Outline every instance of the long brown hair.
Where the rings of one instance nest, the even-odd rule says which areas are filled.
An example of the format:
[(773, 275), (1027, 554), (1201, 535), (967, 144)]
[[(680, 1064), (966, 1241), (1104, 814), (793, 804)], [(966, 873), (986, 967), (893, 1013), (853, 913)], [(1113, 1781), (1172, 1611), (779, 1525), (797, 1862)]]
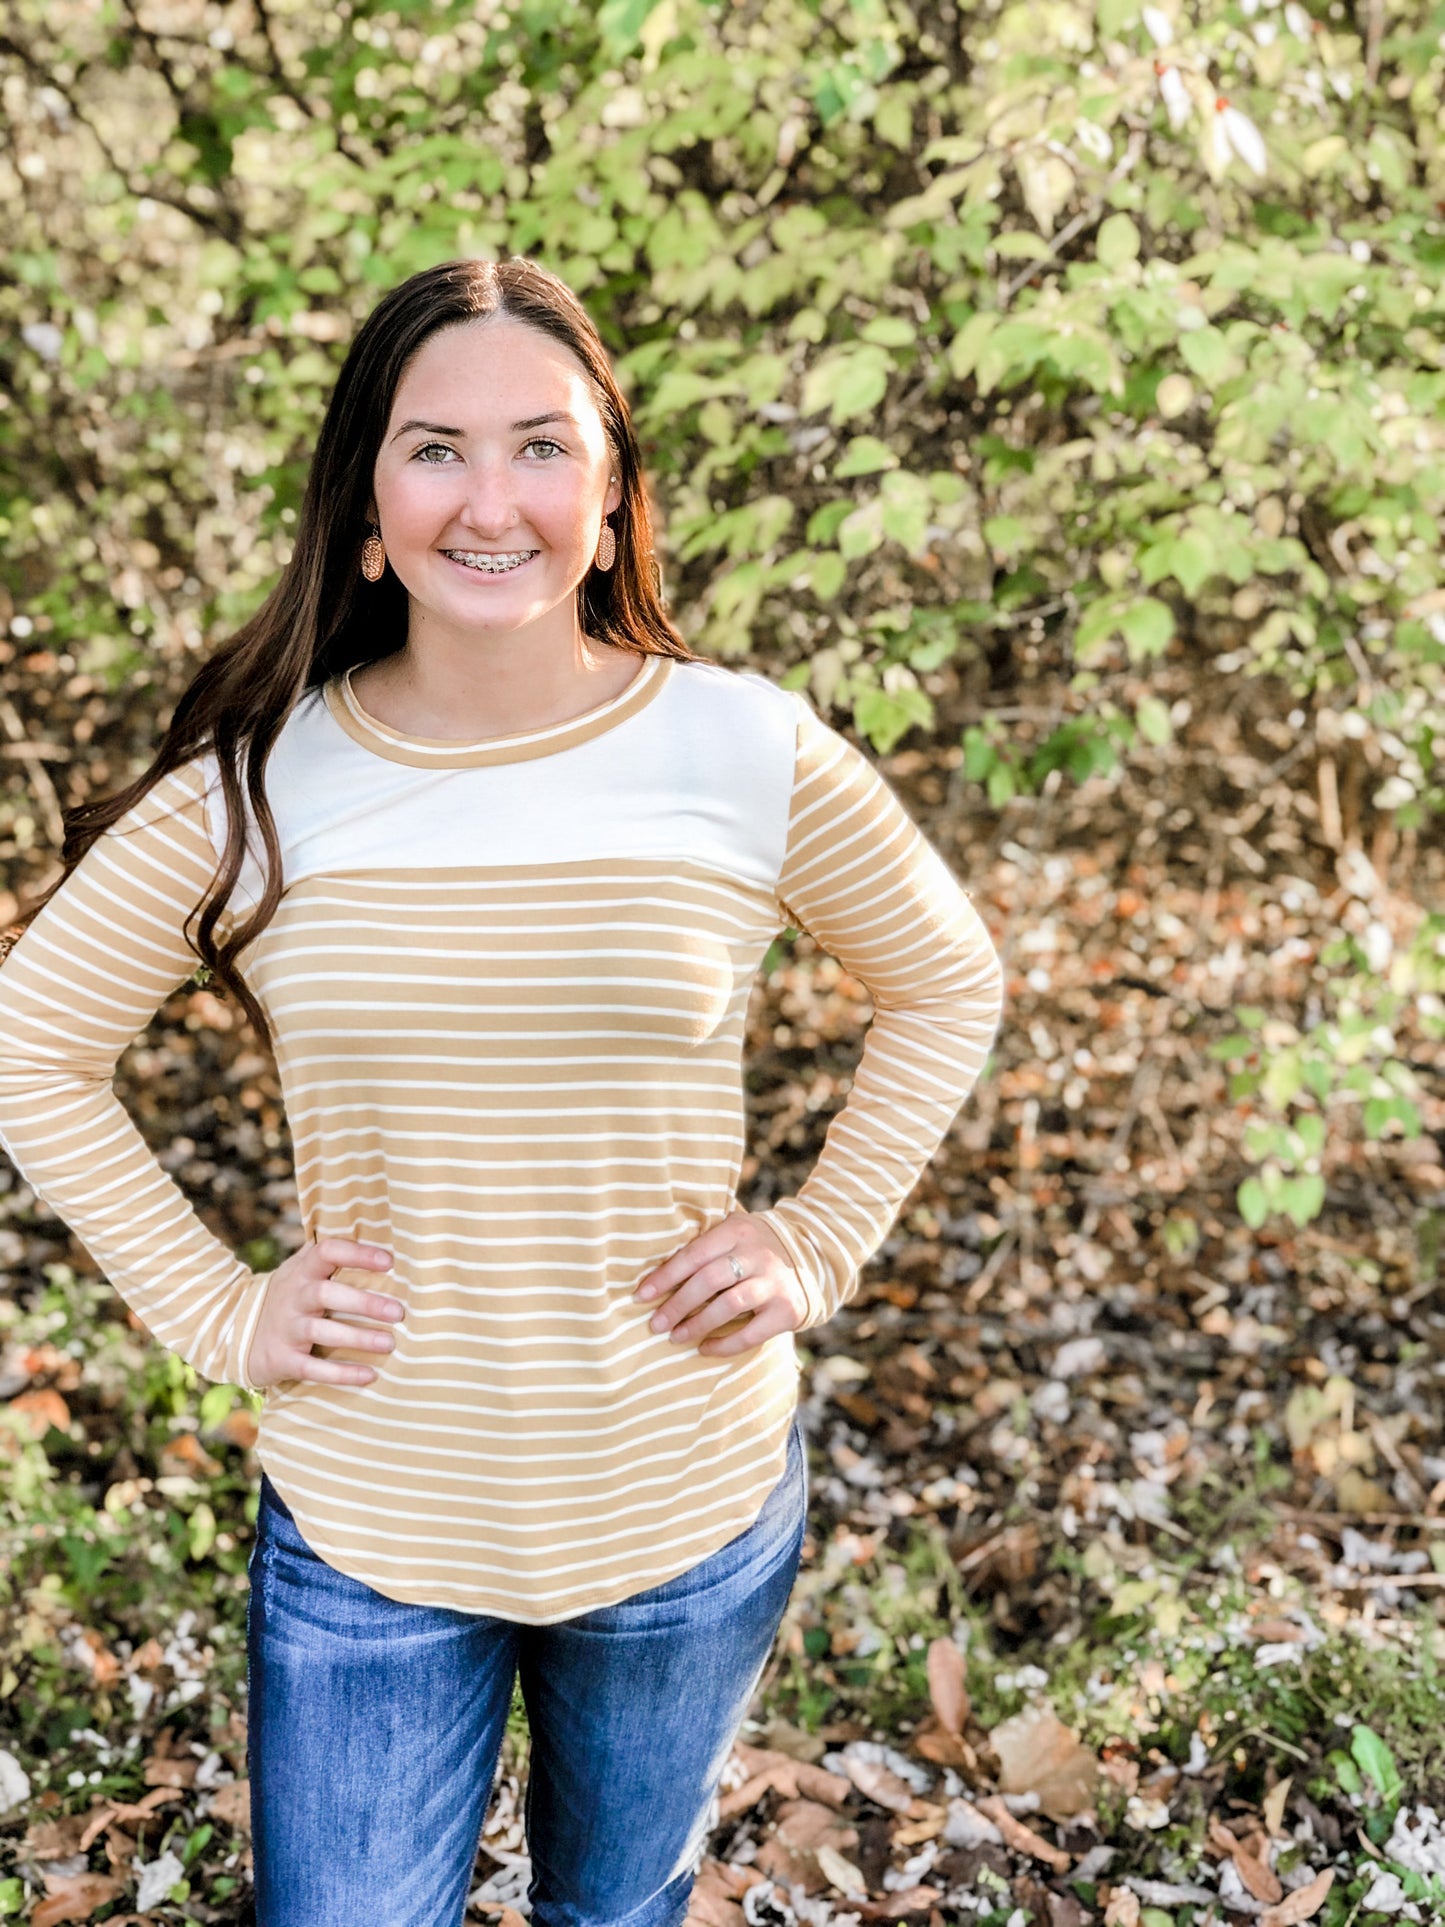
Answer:
[[(217, 982), (235, 996), (262, 1037), (269, 1033), (263, 1011), (240, 974), (236, 959), (269, 923), (282, 897), (281, 848), (262, 780), (266, 761), (288, 715), (306, 693), (336, 674), (395, 653), (407, 640), (408, 593), (389, 565), (374, 584), (358, 568), (374, 466), (400, 380), (410, 359), (435, 331), (459, 323), (501, 315), (534, 326), (571, 350), (590, 379), (621, 488), (621, 501), (612, 518), (617, 550), (610, 572), (591, 567), (576, 592), (583, 633), (638, 654), (690, 658), (694, 653), (663, 610), (647, 495), (631, 416), (595, 326), (565, 282), (527, 257), (459, 259), (419, 272), (386, 294), (361, 326), (344, 360), (319, 431), (290, 560), (259, 610), (205, 661), (179, 700), (153, 762), (129, 787), (66, 812), (61, 876), (12, 926), (22, 929), (53, 896), (99, 836), (132, 809), (160, 779), (202, 753), (215, 752), (221, 777), (229, 833), (213, 884), (185, 922), (185, 937)], [(216, 931), (246, 855), (242, 787), (264, 845), (264, 891), (253, 912), (220, 940)]]

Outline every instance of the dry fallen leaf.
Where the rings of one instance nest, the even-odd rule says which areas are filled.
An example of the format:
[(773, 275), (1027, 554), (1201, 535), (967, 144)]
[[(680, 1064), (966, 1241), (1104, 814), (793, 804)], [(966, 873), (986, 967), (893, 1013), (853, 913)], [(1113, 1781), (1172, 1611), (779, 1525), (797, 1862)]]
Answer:
[(1246, 1842), (1237, 1837), (1235, 1833), (1215, 1816), (1211, 1814), (1207, 1832), (1209, 1843), (1219, 1852), (1231, 1858), (1246, 1889), (1254, 1899), (1268, 1903), (1279, 1902), (1285, 1891), (1264, 1857), (1268, 1839), (1260, 1832)]
[(1261, 1803), (1262, 1814), (1266, 1831), (1271, 1838), (1280, 1837), (1283, 1832), (1284, 1813), (1293, 1776), (1286, 1776), (1273, 1787)]
[(975, 1801), (976, 1810), (994, 1823), (1007, 1845), (1017, 1851), (1044, 1862), (1059, 1872), (1067, 1871), (1072, 1861), (1068, 1853), (1048, 1842), (1012, 1814), (1001, 1796), (989, 1796)]
[(104, 1802), (90, 1810), (78, 1850), (87, 1850), (97, 1835), (114, 1824), (146, 1819), (162, 1806), (183, 1797), (178, 1789), (158, 1786), (136, 1803)]
[(1031, 1707), (994, 1727), (988, 1736), (1001, 1764), (999, 1786), (1004, 1793), (1037, 1793), (1042, 1811), (1055, 1820), (1070, 1819), (1094, 1805), (1099, 1778), (1099, 1764), (1094, 1754), (1046, 1707)]
[(217, 1429), (220, 1435), (232, 1443), (248, 1450), (255, 1445), (259, 1432), (259, 1427), (255, 1416), (248, 1408), (238, 1407), (226, 1416)]
[(160, 1452), (160, 1466), (163, 1473), (171, 1476), (201, 1474), (210, 1477), (218, 1476), (224, 1469), (218, 1460), (208, 1453), (194, 1434), (183, 1432), (168, 1442)]
[(693, 1889), (683, 1927), (746, 1927), (745, 1915), (740, 1904), (714, 1887), (704, 1886), (700, 1876)]
[(1104, 1927), (1138, 1927), (1141, 1911), (1139, 1898), (1130, 1888), (1116, 1885), (1110, 1892), (1104, 1916)]
[(932, 1764), (964, 1768), (972, 1773), (978, 1772), (978, 1759), (973, 1747), (964, 1739), (945, 1730), (934, 1715), (928, 1715), (912, 1736), (912, 1751)]
[(963, 1655), (952, 1639), (939, 1636), (928, 1646), (926, 1666), (932, 1708), (942, 1730), (956, 1738), (961, 1736), (969, 1711), (969, 1699), (966, 1687)]
[(1101, 1773), (1128, 1795), (1137, 1789), (1140, 1777), (1139, 1763), (1124, 1753), (1104, 1753), (1099, 1763)]
[(814, 1851), (821, 1845), (828, 1845), (839, 1852), (857, 1844), (857, 1828), (840, 1824), (836, 1809), (821, 1803), (804, 1800), (786, 1802), (777, 1813), (774, 1829), (775, 1836), (789, 1848)]
[[(837, 1806), (841, 1805), (852, 1789), (849, 1780), (816, 1766), (774, 1750), (755, 1748), (739, 1743), (734, 1747), (734, 1754), (751, 1780), (770, 1773), (778, 1775), (770, 1784), (776, 1785), (786, 1798), (806, 1797)], [(755, 1804), (762, 1791), (754, 1795), (748, 1804)], [(727, 1801), (736, 1797), (731, 1794), (724, 1797), (724, 1815)]]
[(81, 1841), (86, 1829), (86, 1815), (67, 1815), (62, 1817), (31, 1823), (24, 1837), (23, 1849), (27, 1857), (40, 1861), (63, 1859), (81, 1850)]
[(1258, 1927), (1298, 1927), (1298, 1923), (1312, 1919), (1322, 1906), (1333, 1884), (1335, 1871), (1327, 1868), (1323, 1870), (1308, 1884), (1291, 1892), (1278, 1905), (1269, 1907), (1259, 1917)]
[(769, 1720), (762, 1733), (768, 1749), (785, 1754), (790, 1758), (815, 1765), (827, 1749), (827, 1743), (818, 1736), (795, 1726), (780, 1717)]
[(757, 1805), (767, 1792), (775, 1789), (788, 1799), (798, 1798), (799, 1789), (792, 1762), (783, 1762), (769, 1766), (754, 1774), (741, 1785), (722, 1796), (719, 1805), (719, 1820), (729, 1820)]
[(758, 1873), (770, 1881), (783, 1893), (795, 1887), (811, 1896), (820, 1893), (826, 1884), (814, 1853), (794, 1850), (774, 1834), (762, 1839), (751, 1865)]
[(851, 1756), (846, 1751), (843, 1757), (848, 1777), (856, 1788), (869, 1799), (891, 1811), (907, 1814), (913, 1803), (913, 1790), (895, 1773), (881, 1763)]
[(146, 1762), (143, 1776), (146, 1785), (153, 1787), (187, 1788), (193, 1785), (199, 1763), (194, 1757), (180, 1757), (174, 1758), (155, 1755)]
[(866, 1920), (883, 1921), (901, 1918), (907, 1914), (921, 1912), (934, 1906), (942, 1897), (941, 1890), (927, 1886), (917, 1886), (893, 1893), (879, 1900), (855, 1904), (855, 1910)]
[(101, 1634), (93, 1629), (85, 1629), (78, 1636), (74, 1650), (76, 1658), (82, 1660), (90, 1669), (94, 1683), (101, 1688), (114, 1684), (121, 1675), (120, 1662), (107, 1647)]
[(1307, 1638), (1304, 1628), (1294, 1621), (1273, 1617), (1263, 1617), (1254, 1621), (1248, 1628), (1248, 1635), (1253, 1641), (1276, 1643), (1301, 1643)]
[(818, 1866), (831, 1886), (848, 1899), (865, 1899), (868, 1892), (860, 1869), (833, 1848), (825, 1845), (817, 1849)]
[(41, 1439), (52, 1426), (63, 1432), (68, 1432), (71, 1417), (65, 1401), (54, 1389), (44, 1388), (23, 1393), (8, 1402), (8, 1410), (21, 1418), (34, 1439)]
[(688, 1905), (688, 1919), (697, 1927), (747, 1927), (742, 1910), (738, 1904), (750, 1887), (756, 1887), (763, 1877), (755, 1867), (729, 1867), (720, 1860), (705, 1860), (692, 1887), (692, 1899)]
[(46, 1898), (38, 1903), (29, 1916), (30, 1927), (58, 1927), (58, 1923), (88, 1920), (100, 1906), (118, 1898), (122, 1891), (122, 1883), (111, 1876), (94, 1873), (83, 1873), (69, 1876), (45, 1875)]
[(918, 1802), (925, 1809), (918, 1817), (895, 1831), (892, 1837), (894, 1845), (899, 1847), (917, 1845), (939, 1836), (943, 1831), (947, 1817), (947, 1807)]
[(835, 1807), (841, 1806), (848, 1796), (850, 1789), (848, 1780), (821, 1767), (798, 1761), (795, 1765), (795, 1776), (800, 1794), (807, 1798), (822, 1801)]
[(218, 1786), (210, 1796), (209, 1813), (230, 1826), (249, 1833), (251, 1824), (250, 1779), (239, 1779)]

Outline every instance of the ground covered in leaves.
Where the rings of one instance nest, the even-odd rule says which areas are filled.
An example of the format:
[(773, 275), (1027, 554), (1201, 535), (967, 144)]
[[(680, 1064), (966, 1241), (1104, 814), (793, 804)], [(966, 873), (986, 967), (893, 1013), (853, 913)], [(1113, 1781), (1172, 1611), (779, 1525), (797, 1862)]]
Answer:
[[(1007, 962), (1008, 1007), (991, 1069), (846, 1310), (812, 1339), (804, 1388), (813, 1500), (804, 1566), (767, 1675), (726, 1776), (693, 1916), (708, 1927), (978, 1922), (987, 1927), (1200, 1927), (1250, 1921), (1347, 1927), (1445, 1919), (1445, 1493), (1439, 1245), (1445, 1214), (1445, 1086), (1438, 1039), (1397, 1037), (1419, 1081), (1425, 1133), (1375, 1144), (1337, 1125), (1325, 1154), (1326, 1209), (1304, 1229), (1278, 1218), (1251, 1232), (1235, 1209), (1247, 1115), (1211, 1047), (1233, 1032), (1240, 1003), (1298, 1024), (1328, 969), (1320, 956), (1343, 929), (1402, 944), (1440, 875), (1439, 852), (1411, 852), (1408, 896), (1392, 885), (1401, 853), (1323, 836), (1309, 787), (1246, 715), (1230, 714), (1163, 751), (1158, 765), (988, 812), (962, 784), (956, 750), (903, 751), (883, 766), (970, 886)], [(0, 1919), (245, 1923), (249, 1918), (244, 1672), (245, 1568), (255, 1508), (254, 1413), (232, 1388), (206, 1388), (137, 1329), (63, 1228), (8, 1171), (0, 1176), (0, 1259), (18, 1286), (1, 1313), (4, 1577), (0, 1648)], [(220, 1233), (264, 1267), (299, 1238), (284, 1120), (271, 1061), (207, 990), (179, 991), (123, 1062), (120, 1090), (160, 1155)], [(797, 1186), (848, 1086), (867, 994), (804, 938), (785, 948), (755, 999), (749, 1069), (754, 1207)], [(473, 1918), (525, 1913), (525, 1722), (515, 1717), (477, 1866)]]

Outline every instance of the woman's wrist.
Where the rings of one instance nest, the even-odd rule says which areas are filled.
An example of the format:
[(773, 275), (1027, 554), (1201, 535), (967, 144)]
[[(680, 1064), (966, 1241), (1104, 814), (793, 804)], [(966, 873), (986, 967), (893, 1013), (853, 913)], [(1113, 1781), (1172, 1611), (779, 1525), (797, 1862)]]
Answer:
[(799, 1330), (809, 1329), (826, 1321), (831, 1314), (813, 1253), (804, 1242), (800, 1233), (780, 1213), (776, 1205), (752, 1215), (771, 1237), (798, 1277), (807, 1310)]

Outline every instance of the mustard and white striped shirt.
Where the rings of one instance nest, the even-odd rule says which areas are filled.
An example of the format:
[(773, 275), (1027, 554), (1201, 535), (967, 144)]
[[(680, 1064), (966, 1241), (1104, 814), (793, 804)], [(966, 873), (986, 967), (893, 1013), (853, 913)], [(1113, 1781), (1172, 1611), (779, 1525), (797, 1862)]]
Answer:
[[(983, 1067), (1002, 1009), (1000, 964), (975, 908), (871, 764), (794, 692), (714, 663), (647, 656), (622, 694), (570, 722), (476, 743), (405, 736), (366, 715), (344, 676), (309, 691), (287, 718), (265, 773), (282, 846), (284, 897), (242, 965), (273, 1029), (305, 1233), (380, 1242), (395, 1253), (391, 1272), (342, 1269), (339, 1278), (401, 1297), (408, 1310), (389, 1355), (334, 1350), (378, 1369), (364, 1388), (289, 1381), (266, 1390), (257, 1453), (311, 1545), (325, 1560), (390, 1597), (543, 1624), (613, 1602), (683, 1572), (747, 1528), (782, 1471), (798, 1376), (792, 1335), (718, 1359), (649, 1331), (652, 1307), (631, 1297), (641, 1276), (734, 1209), (745, 1143), (741, 1056), (750, 990), (768, 946), (784, 925), (806, 929), (869, 989), (875, 1007), (851, 1090), (802, 1189), (762, 1214), (793, 1256), (816, 1325), (846, 1299)], [(147, 1147), (111, 1088), (117, 1057), (196, 964), (181, 927), (213, 876), (226, 825), (214, 758), (203, 755), (165, 778), (92, 848), (0, 968), (0, 1143), (158, 1339), (213, 1379), (240, 1384), (266, 1284), (213, 1236)], [(261, 879), (250, 854), (228, 916), (255, 903)]]

